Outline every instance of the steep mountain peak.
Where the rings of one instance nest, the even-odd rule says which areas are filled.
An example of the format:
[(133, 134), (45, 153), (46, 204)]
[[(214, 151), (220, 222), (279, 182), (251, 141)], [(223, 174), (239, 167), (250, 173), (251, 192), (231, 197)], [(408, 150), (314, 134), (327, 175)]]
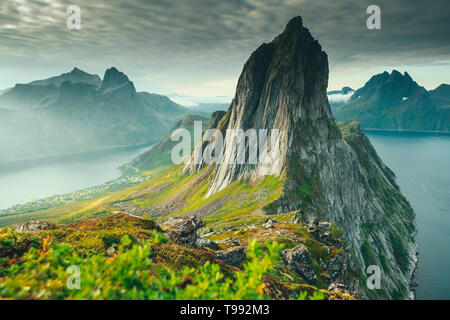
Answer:
[(393, 69), (391, 73), (391, 77), (403, 77), (403, 75), (397, 70)]
[(100, 90), (103, 91), (113, 90), (123, 86), (131, 81), (128, 78), (125, 74), (114, 67), (113, 67), (106, 70)]
[(328, 103), (326, 92), (328, 84), (328, 65), (327, 56), (320, 45), (303, 25), (301, 18), (297, 17), (289, 22), (284, 31), (270, 43), (261, 45), (251, 56), (244, 66), (243, 70), (238, 82), (235, 97), (226, 115), (227, 121), (220, 122), (229, 129), (257, 129), (279, 130), (280, 155), (270, 163), (253, 166), (237, 165), (234, 151), (233, 136), (226, 135), (224, 143), (224, 162), (232, 166), (219, 166), (216, 178), (208, 194), (213, 194), (223, 189), (234, 180), (239, 179), (245, 176), (255, 179), (265, 175), (280, 175), (286, 166), (286, 162), (292, 150), (291, 146), (300, 127), (307, 126), (312, 129), (318, 125), (316, 119), (321, 119), (330, 126), (334, 123)]
[(425, 89), (417, 84), (407, 72), (403, 74), (397, 70), (393, 70), (390, 74), (386, 71), (380, 74), (373, 76), (362, 88), (358, 89), (352, 97), (350, 101), (355, 101), (374, 100), (377, 107), (384, 108), (400, 101), (404, 101), (413, 96), (417, 96), (423, 94), (427, 94)]
[[(396, 261), (389, 259), (385, 274), (385, 295), (389, 297), (399, 292), (402, 297), (408, 294), (414, 262), (415, 244), (408, 242), (409, 235), (390, 222), (396, 220), (408, 227), (408, 232), (416, 232), (412, 210), (399, 192), (392, 173), (381, 161), (367, 138), (356, 124), (342, 133), (331, 114), (326, 92), (328, 85), (328, 58), (320, 45), (303, 25), (301, 18), (297, 17), (288, 22), (285, 30), (270, 43), (261, 45), (251, 56), (244, 66), (233, 101), (225, 114), (216, 114), (212, 122), (217, 125), (216, 136), (210, 137), (208, 131), (196, 147), (190, 160), (185, 169), (185, 173), (197, 173), (206, 167), (211, 174), (210, 182), (205, 197), (215, 196), (236, 181), (244, 181), (250, 185), (256, 185), (267, 176), (275, 176), (282, 181), (280, 196), (260, 210), (266, 214), (278, 214), (296, 211), (302, 220), (322, 219), (336, 223), (343, 229), (350, 246), (354, 248), (352, 255), (359, 273), (364, 275), (366, 266), (370, 264), (382, 265), (379, 256), (393, 257), (393, 251), (390, 245), (392, 239), (400, 238), (404, 249), (406, 262), (401, 269)], [(388, 212), (378, 204), (386, 202), (395, 207), (388, 223), (381, 223)], [(365, 246), (363, 240), (378, 245), (371, 247), (373, 254), (370, 258), (364, 256)], [(380, 220), (380, 226), (376, 223), (373, 231), (364, 233), (362, 224)], [(249, 133), (248, 137), (240, 140), (243, 148), (237, 147), (237, 132)], [(265, 143), (255, 137), (254, 131), (265, 136)], [(384, 199), (386, 194), (395, 195), (392, 199)], [(366, 292), (376, 297), (377, 292)], [(376, 82), (386, 82), (380, 78)]]
[(297, 17), (292, 18), (287, 24), (283, 33), (289, 32), (291, 31), (295, 33), (299, 32), (303, 27), (304, 29), (303, 22), (301, 16), (297, 16)]
[(447, 106), (450, 105), (450, 99), (440, 95), (434, 90), (429, 92), (415, 81), (408, 72), (401, 73), (397, 70), (393, 70), (390, 74), (386, 71), (380, 74), (375, 75), (361, 88), (354, 93), (348, 102), (334, 107), (334, 115), (340, 121), (345, 122), (354, 119), (358, 120), (361, 124), (362, 128), (367, 129), (419, 130), (448, 131), (450, 122), (446, 113)]
[[(232, 181), (245, 177), (250, 177), (254, 179), (266, 175), (280, 175), (286, 166), (286, 162), (292, 150), (291, 146), (295, 138), (297, 129), (305, 125), (312, 127), (316, 126), (315, 120), (320, 118), (329, 122), (333, 121), (326, 94), (328, 82), (328, 66), (327, 55), (322, 51), (321, 47), (304, 26), (301, 17), (296, 17), (289, 22), (284, 31), (270, 43), (261, 45), (251, 56), (244, 66), (243, 70), (238, 82), (235, 97), (226, 115), (227, 121), (220, 121), (229, 129), (269, 129), (279, 130), (280, 154), (270, 163), (251, 166), (237, 164), (236, 154), (234, 148), (233, 136), (227, 135), (224, 142), (224, 162), (232, 166), (219, 165), (216, 178), (207, 195), (214, 194), (229, 185)], [(202, 163), (190, 169), (195, 170), (204, 165)]]
[(87, 73), (80, 69), (76, 67), (74, 67), (70, 73), (73, 74), (87, 74)]

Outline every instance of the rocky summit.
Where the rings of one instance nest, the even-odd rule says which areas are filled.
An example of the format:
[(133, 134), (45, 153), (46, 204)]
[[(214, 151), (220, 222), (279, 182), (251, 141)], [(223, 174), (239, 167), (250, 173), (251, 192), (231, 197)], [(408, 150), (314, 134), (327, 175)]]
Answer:
[[(244, 180), (254, 184), (268, 175), (279, 176), (283, 181), (281, 196), (263, 208), (264, 214), (277, 214), (298, 211), (298, 220), (306, 222), (316, 218), (334, 223), (343, 229), (350, 258), (351, 268), (356, 271), (361, 291), (369, 298), (402, 298), (413, 297), (412, 278), (417, 262), (417, 247), (414, 241), (416, 229), (414, 212), (396, 184), (394, 174), (382, 162), (369, 141), (356, 122), (338, 126), (331, 113), (327, 97), (328, 75), (328, 64), (327, 55), (298, 16), (288, 23), (285, 30), (270, 43), (261, 45), (251, 56), (244, 67), (237, 86), (236, 94), (228, 110), (220, 121), (215, 121), (224, 135), (223, 164), (194, 163), (194, 156), (205, 149), (204, 141), (197, 146), (193, 157), (186, 167), (188, 175), (212, 166), (213, 173), (206, 198), (213, 196), (237, 180)], [(236, 158), (236, 150), (233, 136), (226, 135), (227, 129), (267, 129), (271, 141), (271, 132), (278, 132), (279, 153), (264, 164), (239, 164)], [(366, 286), (366, 271), (369, 265), (378, 265), (383, 271), (383, 290), (369, 290)], [(287, 256), (298, 257), (293, 253)]]

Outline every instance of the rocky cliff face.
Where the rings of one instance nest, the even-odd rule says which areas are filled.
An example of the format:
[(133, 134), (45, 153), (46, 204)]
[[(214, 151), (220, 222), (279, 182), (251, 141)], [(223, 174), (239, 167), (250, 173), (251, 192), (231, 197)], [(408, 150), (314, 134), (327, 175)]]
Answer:
[[(359, 290), (370, 298), (399, 298), (412, 297), (411, 280), (416, 263), (416, 255), (414, 213), (395, 183), (393, 173), (382, 163), (368, 140), (355, 123), (341, 129), (336, 125), (327, 100), (328, 68), (327, 55), (303, 24), (301, 18), (297, 17), (290, 21), (284, 32), (268, 44), (264, 44), (255, 51), (245, 65), (237, 87), (236, 95), (227, 112), (218, 123), (217, 127), (225, 134), (224, 143), (223, 164), (213, 164), (214, 173), (207, 197), (215, 194), (237, 179), (257, 181), (266, 175), (282, 176), (284, 180), (282, 196), (264, 208), (266, 215), (298, 211), (299, 219), (307, 221), (317, 218), (335, 223), (343, 229), (351, 258), (351, 264), (359, 279)], [(238, 164), (234, 137), (227, 133), (226, 129), (267, 129), (269, 142), (275, 134), (279, 142), (279, 151), (266, 163)], [(369, 290), (366, 286), (366, 268), (370, 265), (377, 265), (383, 270), (381, 290)], [(206, 143), (204, 142), (195, 148), (193, 158), (186, 168), (186, 172), (195, 172), (207, 165), (203, 162), (194, 164), (194, 158), (204, 151)]]

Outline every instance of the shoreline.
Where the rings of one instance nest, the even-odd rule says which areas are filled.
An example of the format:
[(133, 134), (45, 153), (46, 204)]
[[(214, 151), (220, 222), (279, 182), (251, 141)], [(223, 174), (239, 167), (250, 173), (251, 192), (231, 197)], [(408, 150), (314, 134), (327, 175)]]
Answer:
[(123, 150), (144, 147), (151, 147), (158, 142), (152, 141), (147, 143), (132, 145), (126, 145), (109, 148), (98, 149), (78, 152), (75, 152), (59, 154), (44, 156), (28, 158), (24, 158), (11, 161), (0, 162), (0, 168), (17, 165), (23, 165), (28, 163), (26, 162), (52, 161), (64, 159), (66, 157), (76, 156), (80, 156), (93, 153), (99, 153), (106, 152)]
[(435, 134), (450, 135), (450, 132), (448, 131), (437, 131), (417, 130), (413, 130), (393, 129), (383, 129), (367, 128), (363, 128), (362, 131), (368, 131), (387, 132), (393, 132), (412, 133), (430, 133)]

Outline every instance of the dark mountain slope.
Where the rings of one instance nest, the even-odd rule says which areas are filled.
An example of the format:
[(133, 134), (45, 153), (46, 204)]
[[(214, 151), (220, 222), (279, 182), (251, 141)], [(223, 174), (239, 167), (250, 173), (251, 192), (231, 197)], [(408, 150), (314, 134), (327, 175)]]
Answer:
[(433, 90), (429, 91), (431, 97), (435, 104), (439, 106), (443, 109), (450, 109), (450, 85), (446, 84), (441, 84), (440, 86)]
[(348, 103), (339, 106), (334, 109), (334, 114), (337, 120), (346, 122), (350, 120), (355, 119), (361, 123), (362, 128), (373, 129), (414, 130), (447, 131), (450, 129), (443, 120), (443, 116), (440, 106), (435, 103), (426, 89), (420, 86), (412, 79), (408, 73), (402, 74), (395, 70), (390, 74), (386, 72), (373, 76), (364, 86), (355, 92)]

